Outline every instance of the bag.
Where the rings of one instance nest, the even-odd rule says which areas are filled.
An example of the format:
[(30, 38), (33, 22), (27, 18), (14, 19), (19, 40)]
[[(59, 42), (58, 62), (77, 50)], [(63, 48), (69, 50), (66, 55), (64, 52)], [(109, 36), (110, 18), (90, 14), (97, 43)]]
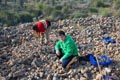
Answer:
[[(105, 55), (101, 56), (99, 56), (99, 59), (102, 59), (99, 61), (98, 59), (99, 65), (103, 66), (107, 66), (111, 64), (112, 62), (112, 60), (108, 57)], [(95, 57), (96, 56), (90, 55), (90, 61), (92, 65), (97, 66), (98, 66), (98, 64)]]

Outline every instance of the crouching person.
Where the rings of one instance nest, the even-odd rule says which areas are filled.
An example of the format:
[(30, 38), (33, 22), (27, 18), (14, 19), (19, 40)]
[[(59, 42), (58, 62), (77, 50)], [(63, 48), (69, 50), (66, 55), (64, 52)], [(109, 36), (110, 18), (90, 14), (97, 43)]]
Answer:
[(34, 25), (33, 26), (34, 35), (37, 37), (42, 37), (40, 39), (42, 40), (40, 40), (42, 44), (45, 40), (46, 45), (47, 44), (49, 40), (49, 36), (51, 23), (49, 20), (41, 20), (39, 21)]
[(59, 39), (59, 40), (60, 41), (56, 42), (55, 48), (55, 52), (57, 56), (60, 60), (58, 60), (62, 63), (62, 67), (68, 69), (72, 66), (70, 65), (77, 61), (77, 57), (75, 56), (78, 56), (78, 50), (77, 45), (76, 45), (74, 40), (73, 39), (70, 35), (65, 35), (65, 32), (63, 31), (59, 31), (59, 37), (58, 35)]

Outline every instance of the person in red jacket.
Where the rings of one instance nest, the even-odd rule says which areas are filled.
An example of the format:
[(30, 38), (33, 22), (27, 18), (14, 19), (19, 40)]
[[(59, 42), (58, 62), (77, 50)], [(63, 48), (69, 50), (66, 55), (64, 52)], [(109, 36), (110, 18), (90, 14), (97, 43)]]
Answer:
[[(49, 39), (49, 35), (51, 23), (49, 20), (41, 20), (39, 21), (34, 25), (33, 26), (34, 35), (37, 37), (41, 37), (41, 42), (43, 43), (45, 41), (45, 43), (48, 43)], [(44, 40), (44, 39), (45, 39), (46, 40)]]

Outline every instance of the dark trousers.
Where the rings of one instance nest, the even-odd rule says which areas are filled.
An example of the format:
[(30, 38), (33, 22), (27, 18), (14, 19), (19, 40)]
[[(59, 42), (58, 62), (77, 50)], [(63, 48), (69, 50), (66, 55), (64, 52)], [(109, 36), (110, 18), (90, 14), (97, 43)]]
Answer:
[(88, 54), (84, 56), (78, 56), (79, 63), (81, 61), (90, 61), (89, 57), (91, 57), (89, 56), (93, 54)]
[[(90, 61), (89, 57), (91, 57), (89, 56), (93, 54), (88, 54), (84, 56), (77, 56), (77, 57), (79, 61), (79, 62), (84, 61)], [(71, 61), (73, 57), (76, 57), (74, 56), (69, 56), (68, 58), (62, 61), (62, 67), (65, 68), (70, 61)], [(62, 53), (62, 49), (59, 49), (60, 53), (61, 54), (56, 56), (60, 59), (61, 59), (61, 57), (65, 54)]]
[[(63, 60), (62, 61), (62, 67), (65, 68), (66, 68), (67, 64), (71, 61), (74, 56), (69, 56), (67, 59)], [(56, 56), (60, 59), (62, 58), (64, 54), (62, 53), (62, 49), (59, 49), (60, 53), (61, 54)], [(56, 52), (56, 51), (55, 50), (55, 52)]]

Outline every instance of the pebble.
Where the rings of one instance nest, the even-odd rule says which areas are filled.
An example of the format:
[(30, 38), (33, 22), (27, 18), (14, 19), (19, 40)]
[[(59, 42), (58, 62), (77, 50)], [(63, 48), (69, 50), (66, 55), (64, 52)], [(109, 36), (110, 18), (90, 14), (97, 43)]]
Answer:
[[(119, 73), (116, 73), (120, 71), (120, 65), (119, 61), (120, 57), (120, 35), (119, 37), (120, 29), (120, 18), (114, 17), (107, 17), (95, 16), (91, 16), (86, 18), (72, 19), (71, 20), (67, 19), (56, 21), (52, 30), (50, 33), (50, 41), (47, 45), (43, 44), (43, 46), (40, 42), (38, 37), (38, 39), (33, 36), (32, 27), (32, 23), (28, 23), (20, 24), (16, 26), (4, 27), (5, 28), (0, 27), (0, 75), (0, 80), (3, 79), (3, 80), (7, 77), (17, 77), (17, 79), (20, 79), (19, 77), (20, 75), (22, 80), (25, 73), (25, 76), (29, 79), (27, 80), (32, 80), (35, 75), (36, 79), (47, 80), (86, 80), (90, 79), (91, 80), (95, 79), (96, 76), (98, 72), (98, 68), (93, 66), (88, 62), (87, 64), (86, 61), (83, 65), (81, 62), (77, 68), (71, 69), (68, 71), (63, 71), (58, 59), (53, 52), (55, 43), (57, 40), (56, 32), (61, 29), (72, 36), (75, 40), (79, 49), (79, 55), (82, 56), (91, 53), (91, 54), (102, 55), (104, 54), (115, 60), (115, 63), (114, 63), (110, 65), (111, 69), (111, 70), (115, 69), (113, 73), (109, 73), (118, 78), (120, 78)], [(106, 48), (105, 49), (104, 44), (102, 40), (101, 41), (101, 36), (103, 36), (106, 34), (110, 36), (116, 40), (116, 44), (109, 44), (107, 48), (107, 53), (104, 53)], [(63, 73), (66, 75), (59, 76), (58, 73)], [(96, 47), (96, 51), (92, 49)], [(25, 71), (21, 71), (21, 69), (25, 69)], [(105, 66), (101, 68), (104, 70)], [(114, 25), (116, 26), (111, 26)]]

